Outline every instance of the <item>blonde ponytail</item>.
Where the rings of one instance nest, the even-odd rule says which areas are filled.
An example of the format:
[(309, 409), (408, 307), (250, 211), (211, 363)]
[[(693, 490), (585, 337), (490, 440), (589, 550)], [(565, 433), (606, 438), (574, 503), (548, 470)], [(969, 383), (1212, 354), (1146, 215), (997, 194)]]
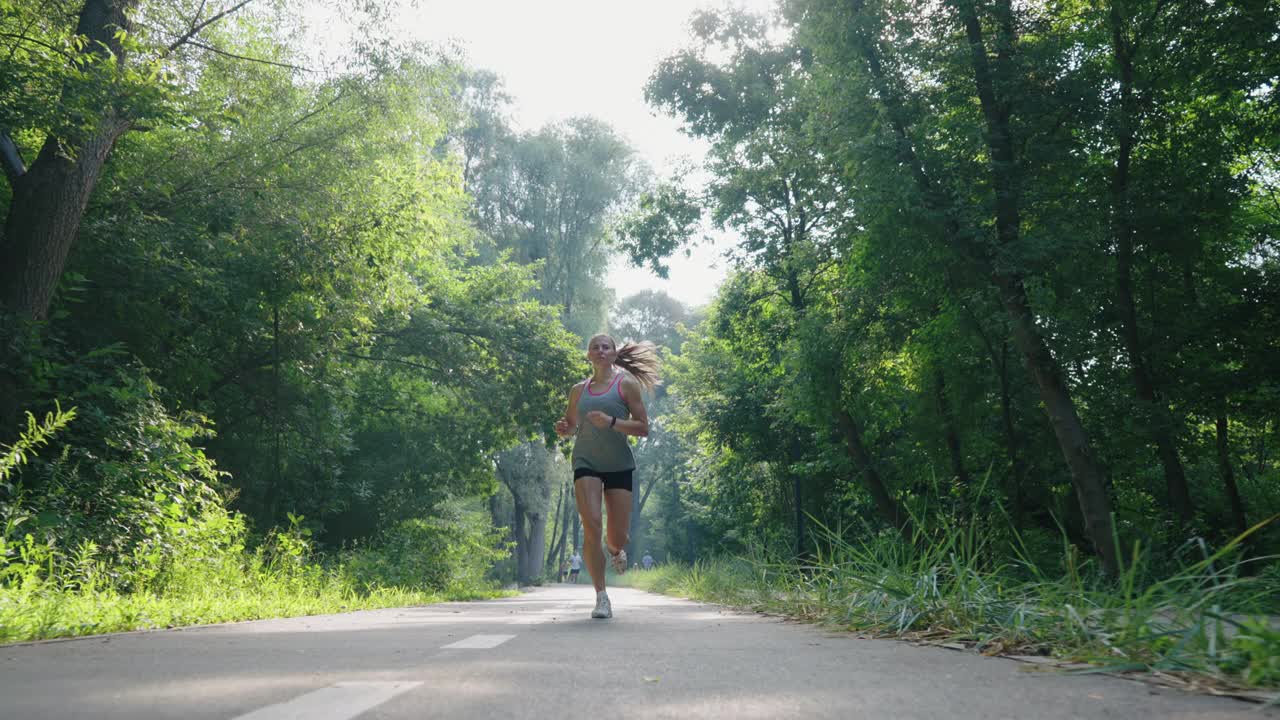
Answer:
[(639, 343), (626, 343), (617, 350), (615, 365), (624, 369), (639, 381), (646, 390), (652, 391), (662, 382), (658, 374), (660, 363), (656, 347), (652, 342), (643, 341)]

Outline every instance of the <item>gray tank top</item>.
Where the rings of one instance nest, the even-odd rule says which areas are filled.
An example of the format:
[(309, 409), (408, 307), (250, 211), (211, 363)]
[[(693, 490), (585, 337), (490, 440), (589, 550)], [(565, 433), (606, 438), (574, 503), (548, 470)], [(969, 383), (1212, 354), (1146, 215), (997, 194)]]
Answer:
[(608, 472), (631, 470), (635, 468), (634, 457), (626, 435), (611, 428), (598, 429), (585, 418), (591, 410), (598, 410), (621, 420), (629, 418), (630, 414), (622, 395), (621, 382), (623, 373), (618, 371), (607, 389), (600, 393), (592, 393), (590, 377), (584, 384), (580, 393), (577, 405), (578, 426), (572, 456), (573, 469), (586, 469)]

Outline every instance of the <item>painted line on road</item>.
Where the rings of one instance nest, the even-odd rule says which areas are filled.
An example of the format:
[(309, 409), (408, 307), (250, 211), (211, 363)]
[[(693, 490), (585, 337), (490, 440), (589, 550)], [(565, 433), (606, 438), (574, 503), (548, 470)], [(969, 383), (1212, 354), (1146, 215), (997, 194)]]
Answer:
[(239, 720), (349, 720), (374, 707), (383, 703), (400, 694), (419, 686), (422, 682), (341, 682), (301, 696), (288, 701), (264, 707), (233, 719)]
[(478, 634), (450, 644), (445, 645), (440, 649), (488, 649), (496, 647), (517, 636), (514, 635), (503, 634)]

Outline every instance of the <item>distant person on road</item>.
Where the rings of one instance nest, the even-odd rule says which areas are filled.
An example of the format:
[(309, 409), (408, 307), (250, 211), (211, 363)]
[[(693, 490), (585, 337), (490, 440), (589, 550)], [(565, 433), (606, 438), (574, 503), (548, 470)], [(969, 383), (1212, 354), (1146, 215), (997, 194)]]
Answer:
[(641, 562), (642, 566), (645, 570), (649, 570), (653, 568), (655, 562), (650, 553), (646, 550), (642, 558)]
[(627, 436), (647, 437), (650, 428), (641, 389), (651, 390), (659, 384), (657, 351), (652, 343), (629, 343), (619, 348), (611, 336), (600, 333), (589, 340), (586, 356), (593, 369), (592, 376), (570, 388), (566, 414), (555, 423), (555, 430), (562, 437), (575, 437), (572, 458), (576, 501), (584, 531), (585, 561), (596, 591), (596, 604), (590, 617), (601, 619), (612, 617), (611, 605), (605, 587), (605, 559), (602, 550), (602, 499), (608, 516), (607, 552), (615, 572), (624, 573), (628, 566), (625, 546), (628, 541), (635, 461)]
[(572, 583), (577, 584), (582, 564), (582, 555), (575, 549), (571, 557), (569, 567), (569, 578)]

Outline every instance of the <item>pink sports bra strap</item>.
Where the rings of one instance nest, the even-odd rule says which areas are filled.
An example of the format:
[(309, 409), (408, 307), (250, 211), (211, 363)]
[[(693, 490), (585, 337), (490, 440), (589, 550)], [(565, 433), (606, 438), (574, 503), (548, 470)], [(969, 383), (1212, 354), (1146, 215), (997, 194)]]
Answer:
[(620, 381), (622, 376), (622, 372), (616, 372), (615, 376), (608, 387), (600, 393), (594, 393), (591, 389), (592, 378), (588, 377), (585, 381), (584, 385), (587, 393), (594, 397), (600, 397), (606, 394), (616, 386), (618, 390), (619, 397), (623, 397), (620, 386)]

